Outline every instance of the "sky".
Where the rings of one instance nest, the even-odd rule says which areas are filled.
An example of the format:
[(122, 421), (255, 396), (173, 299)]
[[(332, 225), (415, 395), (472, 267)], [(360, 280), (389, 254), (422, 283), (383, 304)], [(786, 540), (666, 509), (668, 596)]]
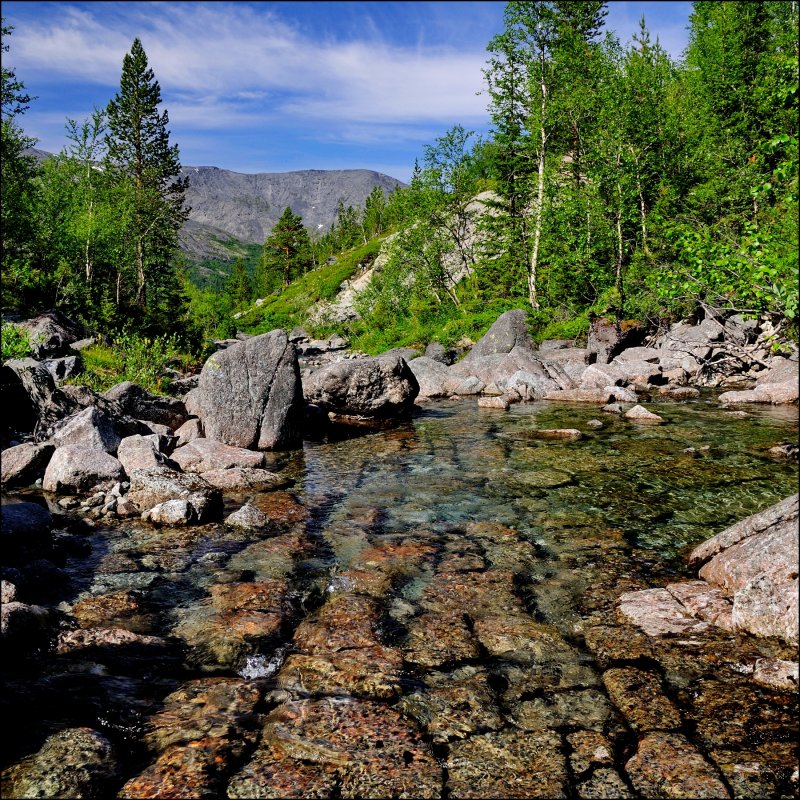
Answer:
[[(46, 2), (7, 0), (1, 5), (4, 23), (14, 26), (3, 61), (36, 99), (18, 121), (41, 149), (58, 153), (66, 144), (65, 119), (85, 120), (95, 107), (103, 109), (118, 90), (122, 60), (138, 36), (161, 88), (163, 107), (169, 112), (171, 143), (179, 144), (181, 163), (186, 166), (214, 166), (246, 173), (318, 169), (370, 168), (407, 182), (416, 158), (422, 159), (424, 148), (457, 124), (484, 135), (490, 130), (483, 74), (490, 39), (502, 30), (503, 2), (147, 2)], [(691, 2), (610, 2), (606, 25), (626, 44), (644, 16), (651, 34), (676, 59), (687, 45)]]

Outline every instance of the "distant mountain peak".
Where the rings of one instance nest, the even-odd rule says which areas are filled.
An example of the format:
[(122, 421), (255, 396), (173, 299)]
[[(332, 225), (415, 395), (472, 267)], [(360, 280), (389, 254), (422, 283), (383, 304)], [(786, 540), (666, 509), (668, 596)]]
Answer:
[[(346, 206), (361, 207), (374, 187), (378, 186), (386, 193), (405, 185), (399, 180), (370, 169), (327, 170), (314, 169), (271, 173), (240, 173), (211, 166), (184, 166), (181, 175), (190, 178), (185, 200), (192, 210), (181, 237), (182, 248), (196, 258), (219, 257), (219, 248), (215, 241), (223, 234), (242, 242), (262, 244), (287, 206), (302, 217), (305, 225), (311, 232), (324, 232), (335, 221), (337, 208), (340, 201)], [(203, 229), (208, 230), (209, 236), (202, 236)]]
[[(180, 174), (190, 180), (185, 199), (191, 210), (180, 236), (181, 248), (191, 257), (197, 259), (215, 258), (230, 259), (230, 252), (219, 241), (231, 240), (251, 244), (262, 244), (287, 206), (302, 217), (305, 225), (311, 232), (320, 233), (326, 231), (336, 219), (337, 208), (340, 201), (346, 206), (363, 207), (366, 199), (376, 185), (387, 194), (405, 184), (397, 179), (370, 169), (319, 170), (315, 169), (284, 172), (241, 173), (213, 166), (185, 165)], [(29, 148), (26, 152), (41, 161), (54, 154), (36, 148)]]

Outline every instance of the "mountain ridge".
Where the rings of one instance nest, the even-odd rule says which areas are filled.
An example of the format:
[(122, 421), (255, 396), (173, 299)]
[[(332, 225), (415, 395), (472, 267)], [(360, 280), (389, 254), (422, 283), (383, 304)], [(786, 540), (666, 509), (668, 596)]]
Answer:
[(379, 186), (386, 194), (406, 184), (390, 176), (369, 169), (333, 170), (303, 170), (283, 172), (241, 173), (212, 166), (185, 166), (180, 176), (190, 178), (185, 200), (190, 209), (189, 220), (181, 233), (181, 248), (188, 254), (198, 258), (218, 257), (220, 232), (239, 242), (262, 244), (286, 207), (291, 207), (293, 212), (300, 215), (310, 232), (325, 232), (335, 220), (338, 203), (361, 207), (375, 186)]

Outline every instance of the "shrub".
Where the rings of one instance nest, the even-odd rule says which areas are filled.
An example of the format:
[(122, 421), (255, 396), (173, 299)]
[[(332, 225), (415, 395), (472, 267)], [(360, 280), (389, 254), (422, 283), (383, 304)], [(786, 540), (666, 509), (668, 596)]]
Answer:
[(3, 323), (0, 338), (2, 345), (2, 361), (25, 358), (31, 354), (31, 348), (27, 332), (18, 326), (12, 323)]
[(80, 377), (70, 382), (82, 383), (101, 393), (121, 381), (131, 381), (156, 394), (163, 394), (170, 382), (165, 371), (169, 365), (177, 362), (186, 364), (186, 356), (180, 353), (175, 336), (144, 337), (134, 333), (123, 333), (112, 341), (110, 346), (97, 344), (83, 350), (84, 368)]

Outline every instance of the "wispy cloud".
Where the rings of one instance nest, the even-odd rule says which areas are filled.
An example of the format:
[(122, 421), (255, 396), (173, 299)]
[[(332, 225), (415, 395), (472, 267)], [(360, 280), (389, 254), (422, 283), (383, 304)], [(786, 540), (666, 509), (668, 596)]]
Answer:
[[(59, 151), (64, 144), (64, 118), (82, 119), (96, 106), (104, 107), (118, 88), (122, 61), (135, 36), (141, 39), (161, 86), (165, 109), (169, 110), (172, 139), (180, 145), (182, 160), (188, 164), (214, 164), (241, 171), (388, 165), (403, 179), (423, 147), (457, 123), (484, 133), (488, 127), (487, 96), (481, 95), (487, 43), (502, 27), (502, 2), (158, 2), (27, 2), (4, 0), (2, 13), (15, 27), (9, 60), (32, 94), (41, 96), (25, 115), (24, 126), (44, 150)], [(674, 56), (681, 52), (689, 2), (611, 2), (607, 23), (624, 43), (637, 28), (643, 10), (651, 29)]]
[(171, 96), (169, 108), (172, 121), (204, 127), (259, 124), (277, 115), (308, 121), (324, 122), (341, 130), (355, 130), (355, 125), (469, 122), (485, 115), (485, 101), (475, 96), (482, 84), (483, 49), (467, 53), (441, 47), (422, 50), (382, 43), (374, 37), (360, 41), (314, 40), (269, 12), (243, 4), (155, 3), (151, 14), (141, 7), (152, 4), (132, 4), (129, 15), (104, 17), (102, 4), (92, 7), (54, 6), (54, 14), (32, 22), (15, 33), (14, 61), (26, 75), (43, 72), (71, 80), (82, 79), (114, 88), (118, 83), (121, 62), (135, 34), (140, 37), (166, 97)]

